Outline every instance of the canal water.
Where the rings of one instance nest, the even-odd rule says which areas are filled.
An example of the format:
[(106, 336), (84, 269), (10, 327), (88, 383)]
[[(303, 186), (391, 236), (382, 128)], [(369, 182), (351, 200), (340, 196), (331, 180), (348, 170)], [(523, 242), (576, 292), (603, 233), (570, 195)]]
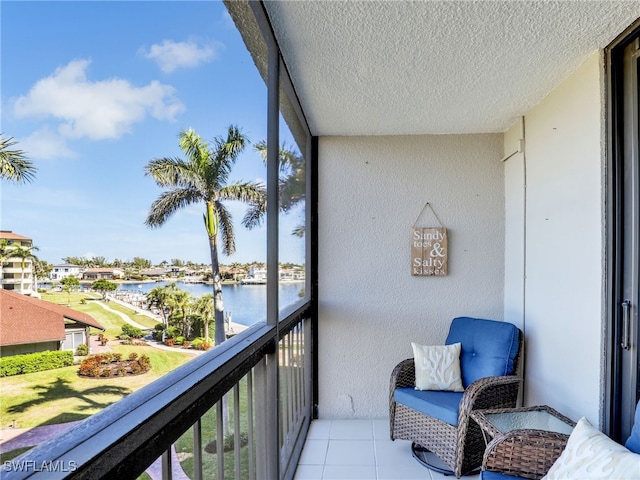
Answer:
[[(231, 313), (231, 321), (247, 326), (265, 319), (266, 315), (266, 285), (223, 285), (223, 300), (225, 315)], [(280, 309), (300, 300), (300, 294), (304, 288), (304, 282), (280, 283), (279, 288), (279, 305)], [(176, 286), (194, 296), (200, 296), (206, 293), (213, 293), (211, 284), (175, 282)], [(147, 293), (153, 288), (166, 286), (169, 282), (152, 282), (136, 284), (121, 284), (119, 290), (135, 293)]]

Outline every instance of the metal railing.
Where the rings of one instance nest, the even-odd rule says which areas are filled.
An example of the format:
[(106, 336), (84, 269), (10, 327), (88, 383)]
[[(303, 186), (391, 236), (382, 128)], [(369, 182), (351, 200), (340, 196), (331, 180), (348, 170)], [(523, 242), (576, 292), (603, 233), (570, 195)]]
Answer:
[[(311, 311), (309, 302), (291, 308), (277, 326), (257, 324), (87, 419), (60, 436), (2, 465), (2, 479), (54, 478), (95, 479), (101, 478), (136, 479), (146, 470), (155, 472), (164, 479), (180, 478), (253, 479), (289, 479), (293, 477), (311, 419)], [(273, 459), (274, 445), (278, 446), (277, 459)], [(273, 362), (277, 362), (277, 369), (269, 369)], [(269, 405), (275, 405), (277, 410), (269, 411)], [(273, 421), (274, 411), (279, 421)]]

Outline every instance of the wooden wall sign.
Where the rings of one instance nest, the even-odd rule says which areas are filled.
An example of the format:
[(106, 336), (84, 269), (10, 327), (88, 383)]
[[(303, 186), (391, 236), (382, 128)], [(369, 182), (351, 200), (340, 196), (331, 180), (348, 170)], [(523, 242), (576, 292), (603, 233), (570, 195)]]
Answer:
[(411, 268), (412, 276), (446, 276), (448, 272), (448, 246), (447, 229), (443, 227), (423, 228), (412, 227), (411, 232)]

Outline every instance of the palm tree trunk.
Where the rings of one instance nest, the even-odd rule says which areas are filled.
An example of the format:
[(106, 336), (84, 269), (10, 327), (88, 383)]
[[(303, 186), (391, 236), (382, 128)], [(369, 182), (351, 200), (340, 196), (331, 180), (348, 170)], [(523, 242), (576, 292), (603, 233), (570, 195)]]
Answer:
[(217, 240), (216, 236), (209, 237), (210, 246), (213, 287), (214, 319), (215, 319), (215, 345), (221, 345), (226, 339), (224, 324), (224, 310), (222, 292), (222, 284), (219, 265), (217, 245)]
[[(215, 321), (215, 346), (222, 344), (226, 339), (224, 324), (224, 311), (222, 293), (222, 285), (220, 273), (217, 245), (217, 236), (209, 236), (212, 267), (213, 291), (213, 297)], [(228, 395), (225, 394), (222, 398), (223, 418), (223, 436), (227, 436), (230, 432), (230, 420), (228, 402)]]
[(204, 335), (205, 341), (209, 342), (208, 341), (209, 337), (209, 319), (208, 315), (203, 315), (203, 319), (204, 327), (203, 325), (204, 331)]
[(23, 294), (24, 294), (24, 275), (25, 265), (24, 258), (23, 261), (21, 263), (21, 274), (20, 293)]

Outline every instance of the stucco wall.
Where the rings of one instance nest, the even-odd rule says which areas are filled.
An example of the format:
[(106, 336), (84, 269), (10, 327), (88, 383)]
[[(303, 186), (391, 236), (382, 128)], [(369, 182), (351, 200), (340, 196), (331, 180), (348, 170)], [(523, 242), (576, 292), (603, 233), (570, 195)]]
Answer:
[[(321, 418), (380, 418), (388, 415), (388, 385), (390, 372), (400, 360), (412, 357), (410, 341), (426, 344), (443, 344), (452, 317), (464, 315), (502, 319), (503, 305), (504, 231), (504, 196), (501, 134), (457, 136), (349, 137), (322, 137), (319, 143), (319, 297), (319, 383), (320, 387), (319, 414)], [(449, 275), (445, 277), (412, 277), (410, 273), (410, 230), (426, 202), (430, 202), (443, 225), (449, 229)], [(439, 226), (434, 216), (427, 209), (416, 226)]]
[[(584, 415), (596, 425), (599, 421), (599, 410), (602, 394), (600, 386), (603, 273), (602, 194), (603, 137), (602, 74), (601, 55), (596, 53), (556, 90), (524, 117), (525, 157), (514, 161), (526, 161), (526, 280), (522, 280), (524, 289), (524, 326), (526, 333), (526, 377), (525, 404), (548, 404), (576, 420)], [(517, 317), (518, 289), (506, 290), (505, 314)], [(506, 197), (507, 210), (513, 205), (521, 205), (522, 193), (514, 191)], [(507, 220), (507, 232), (522, 229), (521, 222), (517, 218), (512, 221)], [(517, 183), (523, 171), (515, 167), (513, 179), (507, 171), (506, 183)], [(522, 262), (518, 256), (506, 257), (506, 272), (511, 271), (510, 262)]]

